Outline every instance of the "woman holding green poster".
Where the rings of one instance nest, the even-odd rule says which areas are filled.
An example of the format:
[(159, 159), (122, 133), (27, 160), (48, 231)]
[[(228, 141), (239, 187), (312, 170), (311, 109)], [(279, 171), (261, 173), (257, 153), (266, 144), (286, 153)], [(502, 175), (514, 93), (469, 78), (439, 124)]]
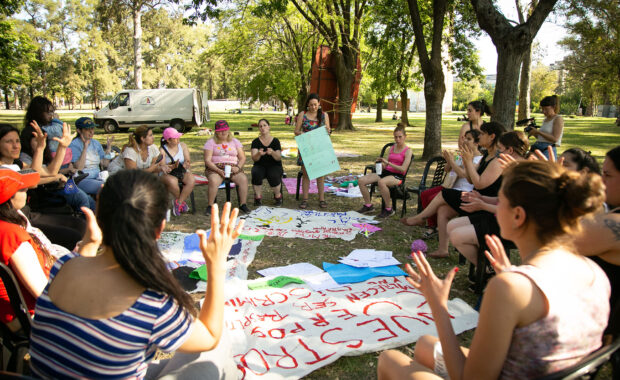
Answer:
[[(294, 133), (296, 136), (324, 126), (329, 134), (331, 131), (329, 120), (320, 108), (320, 99), (317, 94), (311, 93), (307, 99), (305, 107), (306, 111), (302, 111), (298, 116)], [(302, 209), (308, 208), (308, 196), (310, 180), (303, 164), (301, 155), (298, 155), (298, 163), (302, 168), (303, 173), (302, 184), (302, 202), (298, 205)], [(319, 197), (319, 207), (324, 208), (328, 207), (324, 197), (324, 177), (317, 177), (317, 185)]]

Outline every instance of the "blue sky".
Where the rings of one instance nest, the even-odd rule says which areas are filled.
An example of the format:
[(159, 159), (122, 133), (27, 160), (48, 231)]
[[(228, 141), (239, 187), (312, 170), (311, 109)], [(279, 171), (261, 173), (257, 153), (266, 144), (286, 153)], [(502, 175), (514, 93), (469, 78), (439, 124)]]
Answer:
[[(536, 51), (533, 52), (534, 58), (539, 57), (544, 64), (548, 65), (562, 59), (568, 53), (557, 45), (557, 42), (566, 35), (566, 31), (561, 25), (564, 20), (560, 17), (551, 13), (539, 31), (536, 37), (535, 42)], [(496, 74), (497, 54), (495, 48), (491, 40), (485, 32), (482, 32), (483, 35), (475, 43), (479, 51), (481, 65), (485, 74)], [(513, 0), (499, 0), (497, 3), (500, 9), (508, 19), (516, 21), (518, 20), (515, 3)], [(522, 2), (527, 4), (527, 1)]]

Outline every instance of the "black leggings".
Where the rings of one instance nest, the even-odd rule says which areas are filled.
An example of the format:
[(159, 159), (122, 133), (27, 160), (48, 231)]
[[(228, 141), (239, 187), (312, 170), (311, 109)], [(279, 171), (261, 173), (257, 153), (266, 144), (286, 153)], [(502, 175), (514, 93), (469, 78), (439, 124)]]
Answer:
[(60, 245), (71, 251), (75, 248), (76, 243), (81, 240), (85, 230), (86, 225), (83, 219), (69, 215), (51, 214), (43, 214), (36, 212), (31, 212), (29, 219), (32, 225), (40, 229), (52, 243)]
[(281, 184), (281, 179), (283, 174), (283, 170), (282, 166), (278, 165), (268, 166), (254, 165), (251, 170), (252, 180), (252, 184), (256, 186), (261, 186), (264, 179), (267, 178), (268, 182), (271, 187), (275, 187)]

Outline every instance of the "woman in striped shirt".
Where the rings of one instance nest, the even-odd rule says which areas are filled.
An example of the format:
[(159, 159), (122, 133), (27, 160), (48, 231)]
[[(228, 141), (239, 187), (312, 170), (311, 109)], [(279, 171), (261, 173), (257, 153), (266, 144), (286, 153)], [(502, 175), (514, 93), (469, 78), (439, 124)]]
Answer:
[[(211, 233), (208, 240), (204, 231), (198, 231), (201, 249), (206, 262), (209, 280), (204, 302), (199, 312), (194, 308), (192, 298), (185, 293), (168, 270), (155, 242), (165, 227), (166, 208), (169, 203), (168, 193), (158, 177), (143, 171), (123, 170), (110, 177), (101, 191), (99, 196), (96, 221), (91, 212), (87, 214), (89, 227), (80, 245), (81, 256), (75, 253), (60, 258), (50, 272), (50, 281), (37, 302), (31, 337), (31, 366), (34, 374), (43, 378), (144, 378), (149, 363), (158, 349), (167, 352), (175, 351), (195, 353), (211, 350), (217, 345), (222, 332), (224, 299), (223, 292), (226, 258), (234, 239), (239, 236), (243, 223), (234, 228), (238, 210), (230, 211), (230, 202), (224, 206), (221, 222), (215, 204), (211, 220)], [(84, 257), (96, 250), (100, 253), (92, 257)]]

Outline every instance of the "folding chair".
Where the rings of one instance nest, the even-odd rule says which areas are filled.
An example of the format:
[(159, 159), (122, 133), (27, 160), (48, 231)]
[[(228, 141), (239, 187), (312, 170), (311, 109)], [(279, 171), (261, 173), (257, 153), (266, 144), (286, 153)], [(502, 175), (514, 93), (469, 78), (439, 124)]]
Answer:
[[(474, 292), (481, 295), (488, 280), (493, 274), (489, 275), (489, 272), (494, 273), (490, 263), (485, 254), (485, 250), (488, 250), (485, 244), (481, 244), (478, 250), (477, 260), (477, 264), (470, 263), (469, 272), (468, 276), (474, 283)], [(511, 251), (517, 248), (511, 241), (504, 245), (504, 248), (510, 260), (511, 256)], [(463, 256), (459, 254), (459, 264), (461, 264), (461, 257), (465, 260)], [(491, 268), (488, 271), (487, 268)]]
[(620, 350), (620, 338), (617, 338), (615, 341), (608, 345), (602, 347), (588, 355), (581, 360), (576, 364), (570, 367), (551, 374), (540, 377), (536, 380), (554, 380), (591, 379), (595, 379), (599, 371), (603, 365), (610, 361), (612, 355), (617, 354)]
[[(446, 161), (442, 156), (432, 157), (426, 164), (420, 183), (417, 187), (410, 187), (405, 190), (409, 193), (413, 193), (417, 194), (418, 200), (417, 212), (420, 213), (422, 210), (422, 206), (420, 194), (425, 190), (443, 184), (446, 175), (445, 170)], [(432, 169), (433, 165), (435, 165), (432, 182), (428, 186), (427, 184), (428, 176)]]
[[(31, 327), (31, 323), (29, 311), (26, 303), (20, 290), (19, 284), (9, 267), (0, 262), (0, 277), (6, 290), (12, 309), (22, 328), (16, 332), (11, 331), (4, 323), (0, 323), (0, 338), (2, 342), (2, 370), (13, 372), (23, 373), (24, 369), (24, 358), (29, 349), (29, 342)], [(4, 357), (8, 353), (8, 359)]]
[[(403, 176), (404, 178), (402, 182), (398, 185), (390, 187), (390, 196), (392, 200), (392, 209), (396, 211), (397, 209), (396, 205), (397, 199), (402, 199), (403, 203), (401, 211), (401, 217), (403, 217), (405, 213), (406, 209), (406, 201), (409, 196), (406, 190), (406, 180), (409, 169), (410, 169), (414, 159), (413, 152), (412, 155), (411, 160)], [(384, 157), (386, 152), (388, 149), (396, 143), (391, 142), (387, 144), (382, 148), (380, 157)], [(366, 175), (369, 170), (374, 173), (376, 170), (376, 165), (372, 164), (365, 167), (364, 175)], [(370, 195), (371, 199), (378, 183), (372, 183), (370, 189)], [(382, 198), (382, 210), (386, 206)]]

